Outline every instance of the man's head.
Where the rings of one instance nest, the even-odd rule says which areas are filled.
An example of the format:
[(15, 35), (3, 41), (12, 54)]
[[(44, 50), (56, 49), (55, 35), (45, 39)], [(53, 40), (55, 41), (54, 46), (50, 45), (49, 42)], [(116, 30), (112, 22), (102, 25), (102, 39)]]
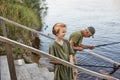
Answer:
[(91, 37), (92, 35), (92, 38), (95, 33), (95, 28), (91, 26), (86, 29), (82, 31), (82, 33), (84, 37)]

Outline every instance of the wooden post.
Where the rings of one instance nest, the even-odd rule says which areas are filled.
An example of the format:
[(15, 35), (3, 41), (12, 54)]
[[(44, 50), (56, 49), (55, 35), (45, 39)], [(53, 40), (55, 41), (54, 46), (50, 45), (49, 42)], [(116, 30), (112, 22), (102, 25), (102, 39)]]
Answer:
[[(15, 68), (14, 61), (12, 54), (12, 48), (9, 44), (5, 43), (5, 47), (7, 58), (9, 69), (11, 80), (17, 80)], [(0, 19), (1, 27), (3, 32), (3, 36), (6, 37), (7, 37), (7, 34), (5, 25), (4, 21)]]

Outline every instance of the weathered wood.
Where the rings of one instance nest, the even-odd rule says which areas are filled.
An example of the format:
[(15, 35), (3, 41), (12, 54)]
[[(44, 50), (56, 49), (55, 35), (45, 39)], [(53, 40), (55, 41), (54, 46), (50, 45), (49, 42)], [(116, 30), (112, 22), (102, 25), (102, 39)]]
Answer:
[(11, 80), (10, 77), (9, 69), (8, 66), (7, 57), (5, 56), (0, 56), (0, 69), (1, 79), (0, 80)]
[(98, 73), (84, 68), (77, 66), (72, 64), (67, 61), (66, 61), (54, 56), (42, 51), (34, 48), (20, 43), (9, 39), (4, 37), (0, 36), (0, 41), (9, 43), (15, 45), (17, 45), (23, 48), (34, 52), (38, 54), (40, 54), (46, 57), (59, 61), (61, 64), (72, 67), (73, 68), (75, 68), (87, 74), (101, 78), (108, 79), (108, 78), (111, 79), (115, 80), (119, 80), (119, 79), (109, 76)]
[(108, 58), (95, 53), (90, 51), (91, 50), (85, 50), (83, 51), (87, 53), (85, 54), (89, 54), (102, 59), (111, 63), (114, 64), (120, 65), (120, 63)]
[(14, 61), (15, 65), (16, 72), (17, 78), (17, 80), (31, 80), (31, 78), (29, 72), (28, 73), (26, 66), (25, 68), (25, 64), (23, 60), (24, 59), (19, 59), (23, 62), (21, 63), (22, 62), (17, 62), (20, 60), (16, 60)]
[(5, 25), (4, 21), (0, 19), (1, 26), (4, 38), (5, 37), (7, 37), (7, 34)]
[[(9, 67), (10, 72), (11, 80), (17, 80), (15, 69), (13, 58), (12, 53), (12, 47), (8, 44), (5, 43), (5, 50), (6, 48), (5, 52), (6, 50), (7, 59)], [(5, 37), (7, 37), (7, 34), (5, 24), (3, 20), (0, 20), (2, 27), (1, 25), (2, 29), (4, 38)]]
[(29, 72), (31, 76), (31, 79), (34, 80), (45, 80), (43, 76), (42, 77), (42, 72), (40, 72), (40, 71), (37, 64), (35, 63), (33, 64), (26, 64), (27, 69)]
[(41, 35), (48, 38), (53, 39), (55, 39), (43, 33), (30, 28), (20, 24), (10, 20), (0, 16), (0, 19), (12, 24), (16, 25), (17, 26), (25, 29), (33, 32)]
[(39, 69), (42, 74), (41, 74), (44, 78), (46, 80), (54, 80), (54, 72), (49, 72), (47, 68), (45, 67), (39, 67)]
[(7, 55), (7, 59), (9, 67), (10, 74), (11, 78), (11, 80), (17, 80), (15, 68), (13, 57), (12, 52), (12, 48), (9, 44), (5, 44), (6, 53)]
[[(60, 59), (53, 56), (49, 55), (46, 53), (42, 51), (38, 51), (38, 50), (28, 46), (24, 46), (26, 45), (22, 46), (22, 45), (15, 42), (15, 43), (8, 41), (7, 42), (14, 44), (16, 44), (25, 48), (26, 49), (30, 50), (36, 53), (41, 54), (49, 58), (51, 58), (55, 60), (57, 60), (62, 64), (72, 67), (76, 68), (85, 73), (95, 76), (102, 78), (106, 78), (104, 79), (111, 78), (117, 80), (116, 78), (105, 75), (101, 74), (98, 73), (90, 70), (85, 69), (81, 67), (76, 66), (71, 64), (70, 63)], [(46, 37), (50, 39), (55, 39), (51, 37), (37, 31), (22, 25), (7, 19), (2, 17), (0, 17), (0, 19), (1, 19), (10, 23), (18, 26), (31, 31), (37, 33)], [(3, 40), (2, 39), (2, 41), (3, 41)]]

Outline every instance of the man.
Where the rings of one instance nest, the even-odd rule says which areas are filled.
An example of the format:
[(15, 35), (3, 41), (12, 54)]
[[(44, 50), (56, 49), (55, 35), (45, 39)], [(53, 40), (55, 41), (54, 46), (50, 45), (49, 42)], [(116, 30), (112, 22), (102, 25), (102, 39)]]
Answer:
[[(94, 27), (88, 27), (88, 28), (78, 31), (73, 32), (70, 36), (69, 39), (70, 45), (71, 45), (73, 49), (75, 54), (76, 54), (76, 51), (81, 51), (85, 49), (94, 49), (95, 47), (96, 46), (91, 46), (82, 44), (83, 37), (84, 37), (88, 38), (92, 36), (92, 38), (95, 33), (95, 31)], [(73, 71), (74, 80), (77, 80), (77, 71), (75, 68)], [(76, 64), (77, 63), (75, 57), (74, 58), (74, 63)]]
[(92, 36), (92, 38), (95, 33), (95, 31), (94, 27), (89, 27), (83, 30), (77, 31), (76, 31), (71, 34), (69, 38), (69, 41), (71, 45), (75, 52), (76, 54), (76, 51), (82, 51), (84, 49), (94, 49), (95, 47), (96, 46), (91, 46), (82, 44), (83, 37), (88, 38)]

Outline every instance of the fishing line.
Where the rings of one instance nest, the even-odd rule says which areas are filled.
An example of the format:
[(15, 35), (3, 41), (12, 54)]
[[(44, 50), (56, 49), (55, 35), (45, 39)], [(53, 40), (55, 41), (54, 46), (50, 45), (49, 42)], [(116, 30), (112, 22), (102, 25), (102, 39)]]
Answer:
[[(108, 45), (119, 44), (120, 42), (114, 42), (106, 44), (96, 45), (95, 47), (107, 46)], [(53, 40), (56, 39), (51, 36), (49, 35), (51, 34), (46, 35), (48, 34), (43, 34), (42, 32), (42, 35), (51, 39)], [(65, 39), (69, 40), (66, 38), (65, 38)]]
[(112, 43), (105, 44), (99, 45), (94, 46), (96, 47), (107, 46), (108, 45), (119, 44), (120, 42), (114, 42)]
[(85, 65), (80, 64), (76, 64), (74, 65), (81, 66), (92, 67), (98, 67), (109, 68), (113, 68), (115, 67), (108, 66), (104, 66), (92, 65), (87, 65), (83, 64)]

